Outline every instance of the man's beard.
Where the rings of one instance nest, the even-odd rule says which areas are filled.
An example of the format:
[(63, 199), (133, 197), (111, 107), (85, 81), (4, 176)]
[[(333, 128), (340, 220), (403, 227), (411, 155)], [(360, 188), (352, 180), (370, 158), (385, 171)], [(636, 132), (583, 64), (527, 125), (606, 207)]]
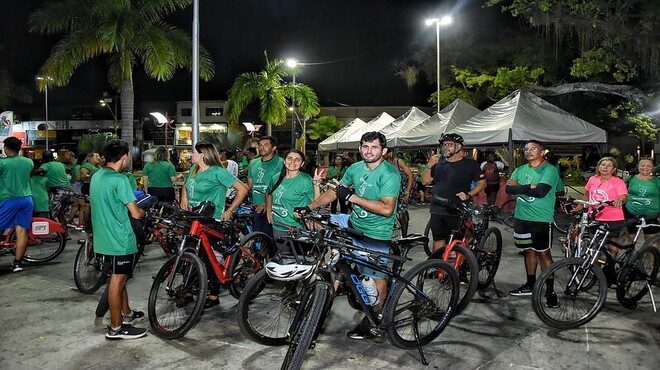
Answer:
[(371, 159), (363, 158), (363, 161), (366, 163), (374, 163), (379, 161), (382, 157), (382, 156), (378, 157), (374, 157), (374, 159)]
[(459, 152), (457, 151), (452, 151), (454, 152), (446, 153), (448, 152), (443, 152), (442, 155), (445, 159), (447, 159), (451, 157), (457, 153)]

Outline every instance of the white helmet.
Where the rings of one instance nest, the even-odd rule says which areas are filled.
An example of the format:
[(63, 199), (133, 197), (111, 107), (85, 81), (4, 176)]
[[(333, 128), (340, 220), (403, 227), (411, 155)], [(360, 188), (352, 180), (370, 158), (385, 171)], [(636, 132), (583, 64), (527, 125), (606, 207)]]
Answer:
[(284, 256), (278, 255), (271, 259), (266, 265), (266, 269), (268, 276), (276, 280), (283, 281), (292, 281), (305, 279), (311, 276), (315, 269), (316, 265), (316, 261), (311, 261), (305, 258), (301, 258), (298, 260), (293, 256)]

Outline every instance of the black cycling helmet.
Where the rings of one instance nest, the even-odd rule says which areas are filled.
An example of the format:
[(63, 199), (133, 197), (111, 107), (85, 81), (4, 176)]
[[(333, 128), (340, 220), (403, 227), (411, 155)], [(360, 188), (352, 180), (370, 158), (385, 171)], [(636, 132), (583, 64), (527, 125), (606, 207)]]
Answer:
[(442, 144), (446, 141), (449, 141), (457, 143), (463, 145), (464, 141), (463, 137), (457, 134), (453, 133), (449, 133), (447, 134), (443, 134), (441, 138), (440, 140), (439, 138), (439, 143)]
[(237, 153), (242, 152), (242, 149), (238, 147), (235, 147), (233, 150), (234, 153)]

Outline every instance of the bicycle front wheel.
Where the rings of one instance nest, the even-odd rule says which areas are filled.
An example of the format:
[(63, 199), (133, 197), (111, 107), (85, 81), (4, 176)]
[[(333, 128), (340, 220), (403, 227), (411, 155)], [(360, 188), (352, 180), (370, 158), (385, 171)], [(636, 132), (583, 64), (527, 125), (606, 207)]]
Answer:
[(443, 260), (455, 269), (458, 273), (460, 281), (459, 290), (459, 301), (454, 313), (456, 315), (460, 314), (469, 304), (477, 290), (479, 281), (479, 264), (473, 252), (459, 242), (452, 245), (450, 243), (451, 251), (447, 259), (443, 259), (443, 255), (448, 246), (442, 247), (429, 257), (429, 259), (438, 259)]
[[(606, 300), (608, 286), (606, 277), (599, 266), (587, 265), (585, 260), (580, 258), (567, 258), (554, 263), (541, 274), (534, 287), (532, 295), (532, 303), (535, 314), (546, 324), (557, 329), (569, 329), (576, 328), (589, 322), (595, 317), (602, 308)], [(554, 290), (548, 290), (548, 280), (554, 278)], [(549, 298), (554, 291), (558, 301), (552, 302), (553, 298)]]
[(493, 281), (496, 273), (499, 266), (502, 252), (502, 235), (500, 230), (495, 227), (489, 227), (482, 236), (478, 246), (474, 251), (475, 256), (478, 262), (479, 270), (478, 284), (477, 289), (482, 290), (486, 289)]
[(238, 300), (249, 279), (255, 275), (259, 270), (263, 268), (266, 262), (273, 256), (275, 248), (272, 240), (267, 234), (260, 232), (254, 232), (244, 237), (240, 244), (251, 254), (247, 256), (242, 250), (238, 249), (232, 256), (232, 261), (228, 271), (231, 277), (229, 285), (230, 294)]
[(630, 261), (622, 268), (617, 287), (617, 300), (625, 307), (632, 309), (636, 307), (637, 302), (643, 298), (648, 292), (650, 286), (655, 282), (660, 262), (660, 252), (653, 245), (645, 245), (637, 253), (637, 257), (634, 261)]
[[(458, 303), (459, 291), (459, 278), (457, 272), (447, 263), (441, 260), (436, 259), (424, 261), (416, 265), (405, 274), (402, 281), (396, 281), (391, 288), (391, 292), (383, 310), (383, 322), (381, 326), (388, 328), (387, 335), (388, 341), (397, 347), (405, 349), (417, 348), (417, 344), (426, 345), (438, 337), (448, 324)], [(409, 281), (411, 285), (407, 284), (403, 281)]]
[(507, 226), (513, 227), (514, 214), (516, 203), (516, 199), (509, 199), (503, 203), (497, 216), (496, 219)]
[(203, 309), (207, 292), (207, 274), (205, 266), (199, 257), (190, 253), (185, 253), (179, 257), (175, 256), (168, 260), (158, 272), (154, 279), (149, 295), (148, 310), (150, 325), (153, 332), (158, 336), (165, 339), (171, 339), (180, 338), (196, 324)]
[(425, 227), (424, 234), (428, 239), (428, 241), (424, 246), (424, 250), (427, 256), (431, 256), (433, 253), (433, 238), (431, 230), (431, 221), (430, 218)]
[(329, 287), (325, 284), (316, 284), (309, 296), (306, 303), (303, 307), (304, 312), (301, 321), (292, 334), (288, 350), (281, 368), (283, 370), (297, 370), (301, 368), (306, 353), (311, 345), (318, 327), (323, 311), (326, 302), (329, 298), (330, 294)]
[[(28, 245), (23, 260), (33, 264), (40, 264), (48, 262), (56, 258), (63, 252), (66, 242), (66, 240), (63, 233), (58, 233), (54, 232), (47, 235), (39, 236), (35, 236), (34, 239), (28, 239)], [(15, 232), (10, 237), (11, 242), (15, 243), (16, 239)]]
[(91, 294), (97, 291), (107, 280), (107, 271), (104, 270), (103, 258), (94, 252), (92, 238), (88, 233), (85, 242), (80, 247), (76, 255), (74, 262), (74, 281), (78, 290), (82, 293), (87, 294)]

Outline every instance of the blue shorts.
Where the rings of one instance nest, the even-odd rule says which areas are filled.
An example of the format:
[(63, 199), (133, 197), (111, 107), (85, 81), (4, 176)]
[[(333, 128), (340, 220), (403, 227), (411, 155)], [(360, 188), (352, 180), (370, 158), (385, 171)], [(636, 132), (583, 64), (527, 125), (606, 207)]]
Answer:
[(4, 201), (0, 201), (0, 230), (10, 229), (17, 225), (29, 230), (31, 226), (33, 209), (33, 201), (31, 196), (9, 199)]
[[(390, 241), (384, 240), (378, 240), (365, 236), (361, 238), (352, 238), (354, 245), (376, 252), (385, 253), (391, 253), (390, 248)], [(360, 274), (377, 279), (385, 279), (386, 275), (373, 269), (361, 265), (357, 265), (357, 268)], [(330, 220), (330, 221), (344, 227), (349, 227), (353, 228), (350, 222), (350, 215), (342, 214), (332, 214)], [(367, 260), (370, 258), (367, 253), (359, 251), (354, 251), (353, 253), (357, 258)], [(380, 257), (376, 263), (379, 266), (386, 266), (389, 261), (387, 258)]]

